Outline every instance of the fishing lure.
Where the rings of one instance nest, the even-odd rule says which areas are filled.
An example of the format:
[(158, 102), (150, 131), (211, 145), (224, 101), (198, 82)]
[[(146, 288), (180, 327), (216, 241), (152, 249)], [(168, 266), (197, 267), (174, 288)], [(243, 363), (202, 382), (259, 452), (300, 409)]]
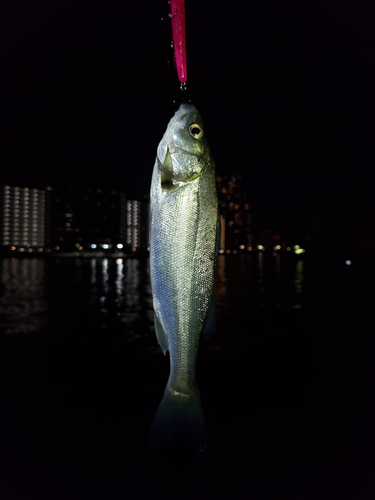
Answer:
[(173, 44), (174, 47), (175, 61), (179, 80), (183, 86), (187, 79), (186, 50), (185, 27), (185, 0), (170, 0), (170, 9), (171, 7), (170, 16), (172, 22)]

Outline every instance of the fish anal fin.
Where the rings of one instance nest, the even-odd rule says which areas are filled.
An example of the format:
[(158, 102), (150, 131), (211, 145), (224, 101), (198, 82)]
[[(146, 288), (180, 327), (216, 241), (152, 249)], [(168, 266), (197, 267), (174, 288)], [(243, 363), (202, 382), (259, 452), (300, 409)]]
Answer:
[(157, 316), (155, 313), (154, 318), (154, 323), (156, 336), (159, 344), (165, 356), (167, 350), (169, 350), (168, 344), (168, 340), (164, 329), (160, 321)]

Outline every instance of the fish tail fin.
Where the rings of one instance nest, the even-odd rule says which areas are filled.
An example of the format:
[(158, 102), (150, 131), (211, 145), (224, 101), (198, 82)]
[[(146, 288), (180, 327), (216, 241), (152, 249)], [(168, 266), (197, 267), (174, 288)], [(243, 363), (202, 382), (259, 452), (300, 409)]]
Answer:
[(169, 440), (177, 438), (186, 441), (197, 450), (205, 452), (207, 444), (205, 424), (198, 390), (193, 391), (188, 394), (176, 394), (176, 391), (171, 391), (168, 383), (163, 398), (156, 412), (150, 431), (149, 443), (151, 448), (166, 444)]

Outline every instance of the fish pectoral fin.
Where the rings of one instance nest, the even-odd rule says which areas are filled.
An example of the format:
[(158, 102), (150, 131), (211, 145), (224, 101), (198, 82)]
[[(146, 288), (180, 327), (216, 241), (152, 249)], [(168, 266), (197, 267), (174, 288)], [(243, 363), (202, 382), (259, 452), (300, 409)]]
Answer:
[(161, 175), (161, 187), (164, 189), (168, 189), (173, 188), (173, 164), (169, 149), (170, 148), (167, 148), (167, 152), (163, 163), (161, 164), (159, 161), (159, 168)]
[(216, 330), (216, 313), (215, 288), (213, 287), (211, 295), (210, 303), (207, 314), (205, 322), (202, 333), (206, 341), (210, 339), (214, 334)]
[(169, 350), (168, 341), (165, 331), (155, 312), (154, 319), (154, 323), (156, 336), (159, 344), (165, 356), (167, 350)]

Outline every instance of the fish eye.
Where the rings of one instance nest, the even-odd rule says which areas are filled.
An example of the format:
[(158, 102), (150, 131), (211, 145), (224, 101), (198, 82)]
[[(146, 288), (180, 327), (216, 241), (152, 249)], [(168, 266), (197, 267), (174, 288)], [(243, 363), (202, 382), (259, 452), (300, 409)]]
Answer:
[(203, 135), (203, 129), (197, 124), (193, 124), (189, 126), (189, 132), (194, 138), (198, 139), (202, 137)]

